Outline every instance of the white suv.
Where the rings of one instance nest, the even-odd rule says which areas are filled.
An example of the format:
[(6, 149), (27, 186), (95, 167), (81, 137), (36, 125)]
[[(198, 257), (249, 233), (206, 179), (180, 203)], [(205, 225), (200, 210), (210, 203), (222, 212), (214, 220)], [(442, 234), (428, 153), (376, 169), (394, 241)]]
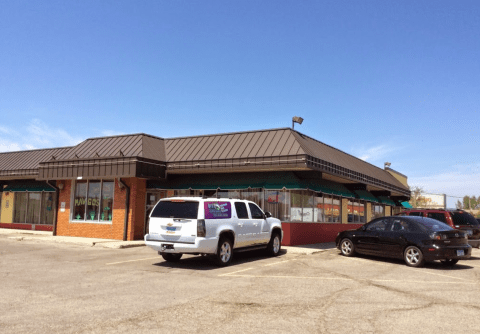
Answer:
[(273, 218), (269, 212), (264, 213), (254, 202), (244, 200), (220, 198), (182, 197), (174, 197), (160, 200), (152, 210), (149, 219), (149, 234), (145, 235), (145, 241), (146, 245), (156, 250), (167, 261), (178, 261), (185, 254), (209, 254), (214, 255), (217, 263), (221, 266), (227, 266), (232, 260), (233, 250), (239, 251), (265, 248), (271, 256), (279, 255), (283, 233), (280, 220)]

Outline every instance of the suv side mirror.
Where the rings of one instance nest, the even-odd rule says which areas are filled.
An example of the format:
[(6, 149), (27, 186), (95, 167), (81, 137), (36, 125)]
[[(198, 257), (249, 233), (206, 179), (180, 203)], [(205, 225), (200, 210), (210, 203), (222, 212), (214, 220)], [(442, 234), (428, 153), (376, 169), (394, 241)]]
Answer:
[(272, 217), (272, 214), (271, 213), (267, 211), (266, 213), (265, 211), (265, 217), (267, 218)]

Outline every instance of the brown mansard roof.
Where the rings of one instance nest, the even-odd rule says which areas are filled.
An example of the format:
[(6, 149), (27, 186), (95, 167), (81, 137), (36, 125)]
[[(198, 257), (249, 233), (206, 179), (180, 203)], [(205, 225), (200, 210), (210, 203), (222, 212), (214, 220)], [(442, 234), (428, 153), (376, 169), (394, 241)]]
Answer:
[(130, 135), (124, 135), (104, 137), (92, 138), (85, 140), (60, 156), (57, 160), (63, 160), (92, 158), (121, 156), (130, 157), (141, 157), (159, 161), (165, 161), (165, 150), (163, 142), (165, 139), (145, 134), (134, 134)]
[(64, 147), (62, 148), (42, 149), (22, 151), (0, 153), (0, 176), (6, 176), (11, 177), (20, 176), (37, 175), (39, 164), (41, 162), (50, 160), (54, 157), (58, 157), (69, 151), (73, 147)]
[(33, 170), (38, 169), (39, 163), (63, 160), (92, 159), (107, 157), (141, 157), (165, 163), (174, 169), (175, 165), (188, 164), (208, 162), (213, 166), (212, 161), (256, 161), (263, 160), (272, 161), (276, 159), (281, 162), (284, 157), (293, 157), (306, 156), (310, 167), (329, 165), (327, 171), (340, 171), (349, 177), (354, 174), (357, 181), (374, 179), (403, 190), (409, 190), (386, 171), (373, 165), (339, 150), (289, 128), (206, 135), (165, 139), (145, 134), (123, 135), (88, 139), (73, 147), (14, 152), (0, 153), (0, 176), (6, 175), (6, 171)]

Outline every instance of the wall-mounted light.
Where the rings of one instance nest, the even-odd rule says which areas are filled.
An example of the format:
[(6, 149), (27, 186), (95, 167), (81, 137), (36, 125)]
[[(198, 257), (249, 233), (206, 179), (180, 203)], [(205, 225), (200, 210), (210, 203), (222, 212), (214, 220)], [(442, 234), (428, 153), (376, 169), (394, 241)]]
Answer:
[(64, 185), (63, 183), (59, 183), (58, 186), (58, 187), (61, 191), (62, 189), (63, 191)]
[(302, 124), (302, 123), (304, 119), (302, 117), (294, 116), (292, 119), (292, 129), (294, 129), (294, 123)]

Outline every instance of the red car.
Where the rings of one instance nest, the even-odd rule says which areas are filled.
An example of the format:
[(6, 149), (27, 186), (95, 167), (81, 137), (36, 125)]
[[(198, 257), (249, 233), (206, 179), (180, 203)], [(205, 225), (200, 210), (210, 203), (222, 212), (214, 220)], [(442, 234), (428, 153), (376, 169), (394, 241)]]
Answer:
[(470, 213), (460, 210), (427, 209), (411, 209), (402, 213), (399, 215), (418, 216), (432, 218), (445, 223), (453, 228), (466, 232), (468, 236), (468, 243), (473, 247), (480, 248), (480, 224)]

